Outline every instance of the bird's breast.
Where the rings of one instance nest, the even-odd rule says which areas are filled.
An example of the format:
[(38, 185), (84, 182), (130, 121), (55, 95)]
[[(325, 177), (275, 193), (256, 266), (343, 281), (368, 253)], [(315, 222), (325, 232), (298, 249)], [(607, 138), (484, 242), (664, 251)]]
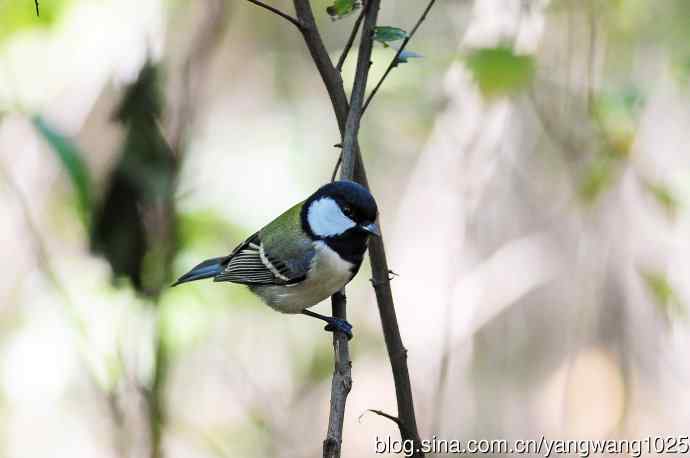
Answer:
[(324, 300), (344, 287), (354, 276), (356, 265), (343, 259), (324, 242), (318, 241), (314, 243), (315, 252), (310, 268), (306, 277), (302, 282), (291, 285), (277, 286), (265, 286), (253, 287), (252, 290), (261, 297), (270, 306), (279, 311), (286, 313), (299, 313), (306, 308), (314, 305)]

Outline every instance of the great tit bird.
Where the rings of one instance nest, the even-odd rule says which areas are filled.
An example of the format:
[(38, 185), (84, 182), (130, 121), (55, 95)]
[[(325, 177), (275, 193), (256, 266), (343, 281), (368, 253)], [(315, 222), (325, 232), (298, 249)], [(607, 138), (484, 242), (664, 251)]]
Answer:
[(236, 247), (229, 255), (206, 260), (178, 279), (173, 285), (208, 278), (218, 281), (226, 281), (246, 285), (266, 303), (277, 311), (294, 314), (301, 313), (327, 322), (326, 330), (338, 329), (351, 337), (352, 326), (345, 320), (321, 315), (307, 309), (341, 290), (359, 271), (370, 235), (380, 236), (376, 220), (378, 211), (376, 202), (368, 190), (355, 182), (342, 180), (324, 185), (304, 201), (295, 205)]

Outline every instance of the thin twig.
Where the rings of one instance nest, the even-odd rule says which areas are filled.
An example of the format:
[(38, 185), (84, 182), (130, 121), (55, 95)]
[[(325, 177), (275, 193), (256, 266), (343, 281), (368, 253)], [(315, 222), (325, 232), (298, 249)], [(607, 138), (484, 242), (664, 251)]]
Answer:
[(340, 166), (342, 162), (342, 150), (339, 154), (338, 159), (334, 167), (334, 169), (331, 176), (331, 182), (334, 182), (337, 176)]
[(338, 143), (333, 146), (340, 149), (337, 162), (336, 163), (333, 170), (330, 181), (333, 182), (336, 180), (337, 174), (339, 170), (340, 166), (342, 162), (342, 143)]
[(368, 409), (368, 411), (377, 415), (381, 416), (394, 422), (401, 429), (405, 429), (405, 426), (403, 422), (397, 417), (377, 409)]
[[(388, 274), (389, 270), (382, 237), (370, 240), (369, 256), (374, 279), (377, 302), (386, 346), (394, 379), (398, 409), (398, 416), (407, 427), (399, 430), (403, 439), (413, 441), (418, 444), (420, 440), (417, 427), (407, 361), (407, 351), (403, 345), (399, 329)], [(334, 67), (315, 24), (313, 14), (308, 0), (293, 0), (298, 18), (303, 25), (301, 31), (308, 49), (323, 81), (331, 101), (341, 136), (345, 135), (349, 106), (341, 75)], [(358, 143), (355, 138), (354, 151), (356, 165), (354, 179), (369, 189), (368, 182)], [(416, 452), (414, 457), (423, 457), (424, 453)]]
[(37, 17), (40, 17), (40, 11), (39, 4), (39, 0), (35, 0), (35, 5), (36, 13)]
[(363, 8), (364, 20), (361, 37), (354, 82), (350, 102), (350, 109), (348, 113), (343, 140), (341, 175), (343, 179), (353, 180), (355, 176), (356, 158), (355, 145), (357, 141), (361, 117), (363, 113), (363, 104), (371, 61), (374, 31), (380, 5), (380, 0), (369, 0)]
[(393, 68), (397, 67), (399, 63), (399, 57), (422, 23), (433, 6), (436, 0), (430, 0), (430, 1), (410, 33), (406, 37), (383, 75), (376, 85), (364, 104), (362, 111), (364, 113), (375, 95)]
[(267, 10), (287, 20), (297, 27), (297, 28), (301, 30), (303, 26), (301, 22), (297, 19), (283, 12), (276, 8), (264, 3), (264, 2), (257, 0), (246, 0), (249, 2)]
[(341, 72), (344, 63), (353, 44), (355, 38), (358, 32), (363, 19), (365, 14), (366, 8), (363, 8), (360, 14), (356, 20), (347, 42), (340, 56), (336, 65), (336, 69)]

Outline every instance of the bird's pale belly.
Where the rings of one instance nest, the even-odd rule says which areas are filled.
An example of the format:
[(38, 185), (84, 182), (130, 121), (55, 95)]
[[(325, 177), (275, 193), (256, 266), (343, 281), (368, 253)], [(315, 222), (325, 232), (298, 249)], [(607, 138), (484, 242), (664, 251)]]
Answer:
[(278, 311), (285, 313), (299, 313), (306, 308), (317, 304), (341, 289), (353, 278), (352, 268), (353, 264), (342, 259), (336, 252), (332, 250), (323, 242), (315, 242), (316, 251), (309, 274), (305, 280), (297, 284), (284, 286), (261, 286), (251, 287), (252, 291), (258, 295), (270, 306)]

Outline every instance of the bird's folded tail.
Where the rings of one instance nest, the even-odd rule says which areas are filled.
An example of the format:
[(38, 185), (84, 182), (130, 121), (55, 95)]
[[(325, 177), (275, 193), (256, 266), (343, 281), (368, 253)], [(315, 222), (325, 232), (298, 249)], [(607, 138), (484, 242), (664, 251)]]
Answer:
[(183, 275), (174, 283), (170, 286), (175, 286), (187, 282), (214, 277), (222, 272), (223, 268), (222, 262), (227, 258), (225, 257), (219, 257), (206, 260), (196, 266), (187, 273)]

